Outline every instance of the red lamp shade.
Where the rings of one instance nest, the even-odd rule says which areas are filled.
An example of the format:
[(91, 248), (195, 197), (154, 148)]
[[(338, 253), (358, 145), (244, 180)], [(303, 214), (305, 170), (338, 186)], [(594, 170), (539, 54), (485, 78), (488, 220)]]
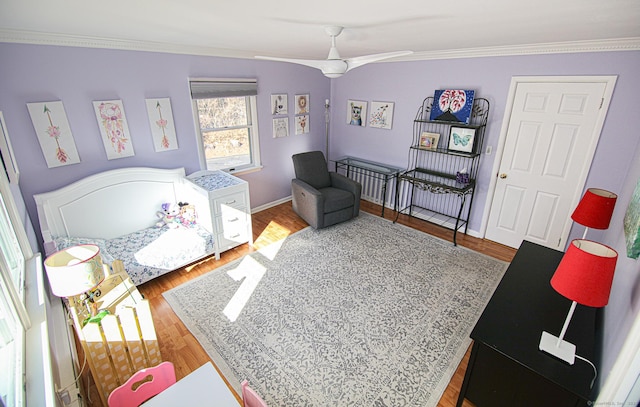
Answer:
[(577, 239), (572, 241), (568, 248), (551, 280), (552, 287), (559, 293), (569, 299), (583, 305), (593, 307), (604, 307), (608, 302), (618, 255), (616, 251), (607, 246), (588, 240)]
[(608, 229), (617, 198), (616, 194), (602, 189), (594, 188), (588, 189), (571, 216), (574, 221), (589, 228), (600, 229)]

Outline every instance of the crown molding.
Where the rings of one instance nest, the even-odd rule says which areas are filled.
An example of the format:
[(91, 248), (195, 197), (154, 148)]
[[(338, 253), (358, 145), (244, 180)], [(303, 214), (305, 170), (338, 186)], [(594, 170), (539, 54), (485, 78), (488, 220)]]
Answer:
[(601, 40), (577, 41), (534, 44), (507, 46), (483, 47), (474, 48), (419, 52), (393, 60), (397, 61), (435, 60), (448, 59), (486, 57), (528, 55), (551, 54), (577, 53), (596, 52), (629, 51), (636, 51), (640, 50), (640, 37), (633, 37), (631, 38), (624, 38)]
[[(253, 59), (257, 52), (199, 46), (145, 41), (139, 41), (83, 36), (15, 30), (0, 29), (0, 42), (13, 43), (111, 49), (194, 55)], [(561, 42), (507, 46), (485, 47), (419, 52), (406, 56), (386, 60), (378, 63), (406, 61), (435, 60), (486, 57), (549, 54), (624, 51), (635, 51), (640, 50), (640, 37), (614, 39)]]
[(29, 31), (0, 29), (0, 42), (39, 45), (44, 45), (78, 47), (123, 50), (155, 52), (178, 54), (209, 56), (216, 56), (238, 58), (253, 58), (254, 52), (249, 56), (248, 52), (230, 49), (223, 49), (211, 47), (144, 41), (127, 40), (99, 37), (83, 36)]

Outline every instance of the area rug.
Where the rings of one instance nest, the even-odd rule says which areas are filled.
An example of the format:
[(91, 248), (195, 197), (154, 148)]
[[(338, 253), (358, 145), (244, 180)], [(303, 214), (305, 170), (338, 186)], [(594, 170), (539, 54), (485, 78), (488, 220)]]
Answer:
[(372, 215), (362, 213), (357, 219), (321, 230), (307, 228), (278, 243), (223, 266), (163, 294), (176, 313), (201, 344), (237, 391), (245, 378), (271, 406), (436, 406), (470, 343), (470, 333), (506, 269), (506, 263)]

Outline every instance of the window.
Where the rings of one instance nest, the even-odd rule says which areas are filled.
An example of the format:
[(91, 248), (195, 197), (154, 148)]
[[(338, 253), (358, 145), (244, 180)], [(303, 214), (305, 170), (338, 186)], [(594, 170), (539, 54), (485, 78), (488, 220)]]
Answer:
[(0, 279), (2, 283), (0, 289), (0, 365), (2, 369), (0, 384), (0, 398), (4, 406), (20, 406), (25, 405), (23, 380), (25, 361), (25, 332), (31, 327), (25, 306), (24, 290), (25, 270), (25, 257), (32, 255), (30, 247), (25, 250), (26, 235), (17, 215), (6, 173), (2, 172), (0, 176)]
[(255, 80), (191, 80), (190, 85), (193, 103), (194, 116), (198, 125), (199, 151), (201, 162), (201, 167), (211, 170), (223, 170), (234, 172), (261, 166), (260, 157), (256, 107), (257, 84)]

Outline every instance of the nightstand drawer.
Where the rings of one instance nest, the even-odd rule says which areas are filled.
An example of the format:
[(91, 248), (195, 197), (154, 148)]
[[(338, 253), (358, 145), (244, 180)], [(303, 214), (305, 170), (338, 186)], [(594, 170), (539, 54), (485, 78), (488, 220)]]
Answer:
[(244, 243), (253, 244), (250, 207), (249, 189), (246, 181), (221, 171), (200, 171), (187, 176), (189, 182), (195, 193), (191, 198), (196, 202), (199, 212), (199, 221), (207, 230), (212, 232), (215, 239), (215, 251), (216, 259), (220, 259), (220, 253)]
[(235, 209), (242, 208), (245, 212), (247, 207), (246, 198), (246, 194), (242, 191), (232, 194), (219, 197), (214, 199), (214, 211), (217, 216), (221, 215), (225, 215), (229, 208)]
[(247, 220), (247, 215), (239, 212), (231, 216), (216, 217), (216, 229), (219, 231), (217, 240), (221, 250), (237, 246), (238, 244), (246, 242), (250, 240), (250, 236), (251, 230), (249, 230), (249, 224)]

